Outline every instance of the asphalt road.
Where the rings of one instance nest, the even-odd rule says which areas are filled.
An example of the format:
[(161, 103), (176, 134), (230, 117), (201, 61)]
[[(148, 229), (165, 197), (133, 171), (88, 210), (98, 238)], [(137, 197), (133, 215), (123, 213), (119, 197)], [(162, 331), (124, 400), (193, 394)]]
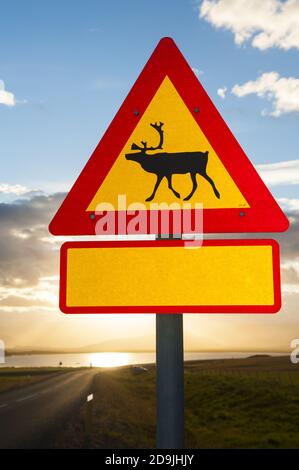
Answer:
[(92, 388), (94, 376), (99, 372), (95, 369), (88, 369), (62, 373), (46, 379), (42, 381), (23, 388), (0, 394), (0, 448), (4, 449), (11, 448), (47, 448), (47, 441), (64, 422), (66, 418), (79, 408), (86, 400), (87, 395), (93, 391)]

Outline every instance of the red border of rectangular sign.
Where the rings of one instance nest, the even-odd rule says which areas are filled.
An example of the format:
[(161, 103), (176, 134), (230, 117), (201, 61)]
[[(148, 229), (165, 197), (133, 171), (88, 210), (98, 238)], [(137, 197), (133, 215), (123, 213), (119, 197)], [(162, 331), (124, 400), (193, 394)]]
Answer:
[(75, 314), (80, 313), (155, 313), (163, 314), (172, 313), (275, 313), (279, 311), (281, 307), (280, 272), (279, 244), (274, 240), (268, 239), (255, 239), (247, 240), (232, 239), (228, 240), (203, 240), (203, 246), (243, 246), (268, 245), (272, 246), (273, 252), (273, 271), (274, 293), (274, 305), (254, 306), (247, 305), (235, 306), (154, 306), (133, 306), (85, 307), (69, 307), (66, 305), (67, 263), (67, 250), (70, 248), (100, 248), (157, 247), (181, 247), (186, 246), (186, 241), (182, 240), (124, 241), (65, 242), (61, 247), (60, 274), (60, 301), (59, 305), (62, 312)]

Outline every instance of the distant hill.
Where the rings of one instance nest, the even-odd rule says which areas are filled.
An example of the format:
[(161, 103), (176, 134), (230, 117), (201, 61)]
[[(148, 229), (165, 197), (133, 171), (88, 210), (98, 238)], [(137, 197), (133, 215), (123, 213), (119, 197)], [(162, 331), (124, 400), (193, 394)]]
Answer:
[[(13, 348), (8, 348), (5, 355), (38, 354), (66, 354), (108, 352), (155, 352), (156, 348), (155, 342), (155, 338), (151, 336), (141, 336), (133, 338), (116, 338), (100, 342), (100, 343), (69, 348), (38, 347), (35, 349), (31, 347)], [(221, 353), (223, 352), (236, 353), (243, 352), (252, 357), (267, 357), (270, 351), (256, 351), (256, 353), (247, 349), (230, 349), (228, 345), (224, 343), (219, 343), (208, 337), (201, 336), (188, 332), (187, 341), (185, 340), (184, 348), (185, 352)], [(276, 353), (284, 353), (289, 352), (282, 349), (276, 349)]]
[(96, 344), (82, 346), (71, 348), (40, 348), (34, 349), (31, 347), (13, 348), (6, 350), (6, 355), (35, 354), (59, 354), (68, 353), (72, 354), (79, 353), (113, 352), (151, 352), (155, 351), (155, 344), (151, 337), (139, 337), (135, 338), (125, 338), (109, 340)]
[(151, 352), (155, 351), (155, 339), (149, 336), (140, 336), (142, 337), (130, 338), (124, 338), (108, 340), (95, 344), (84, 346), (80, 348), (80, 352), (92, 353), (97, 352)]
[[(151, 336), (137, 336), (139, 337), (117, 338), (100, 342), (100, 343), (70, 348), (53, 348), (49, 347), (32, 349), (32, 347), (26, 347), (10, 349), (5, 353), (8, 355), (19, 354), (48, 354), (77, 353), (115, 352), (154, 352), (156, 348), (155, 341), (155, 337)], [(225, 344), (221, 344), (207, 337), (199, 336), (188, 332), (188, 341), (185, 341), (185, 351), (195, 352), (196, 351), (210, 352), (225, 351), (227, 349)]]

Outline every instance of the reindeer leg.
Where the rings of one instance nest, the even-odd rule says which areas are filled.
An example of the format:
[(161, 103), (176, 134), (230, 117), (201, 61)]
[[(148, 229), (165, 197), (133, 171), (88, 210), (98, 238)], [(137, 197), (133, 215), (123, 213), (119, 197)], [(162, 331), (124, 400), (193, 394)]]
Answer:
[(216, 197), (219, 199), (220, 199), (220, 194), (217, 189), (215, 185), (213, 180), (205, 173), (206, 174), (202, 174), (203, 178), (204, 178), (209, 182), (212, 187)]
[(172, 185), (172, 175), (168, 175), (167, 177), (168, 183), (168, 187), (174, 194), (177, 198), (180, 198), (180, 194), (176, 191), (174, 189)]
[(189, 200), (193, 195), (196, 190), (198, 185), (197, 186), (196, 173), (190, 173), (193, 185), (193, 186), (192, 190), (188, 196), (184, 198), (185, 201)]
[(159, 176), (161, 175), (157, 175), (157, 180), (152, 193), (151, 196), (150, 196), (145, 200), (148, 201), (152, 201), (154, 198), (157, 190), (164, 176), (165, 175)]

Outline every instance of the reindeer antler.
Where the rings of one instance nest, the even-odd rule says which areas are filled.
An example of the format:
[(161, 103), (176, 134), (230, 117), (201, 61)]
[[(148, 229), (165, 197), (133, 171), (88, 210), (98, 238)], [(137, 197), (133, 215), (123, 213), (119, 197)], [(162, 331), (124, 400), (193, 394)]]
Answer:
[(164, 136), (164, 132), (162, 129), (164, 123), (160, 122), (160, 123), (155, 122), (157, 123), (150, 123), (150, 126), (154, 128), (159, 134), (160, 139), (159, 144), (155, 147), (147, 147), (147, 142), (143, 141), (141, 141), (142, 147), (134, 143), (132, 144), (131, 149), (132, 150), (140, 150), (145, 153), (146, 151), (151, 150), (155, 150), (162, 149), (163, 147)]

